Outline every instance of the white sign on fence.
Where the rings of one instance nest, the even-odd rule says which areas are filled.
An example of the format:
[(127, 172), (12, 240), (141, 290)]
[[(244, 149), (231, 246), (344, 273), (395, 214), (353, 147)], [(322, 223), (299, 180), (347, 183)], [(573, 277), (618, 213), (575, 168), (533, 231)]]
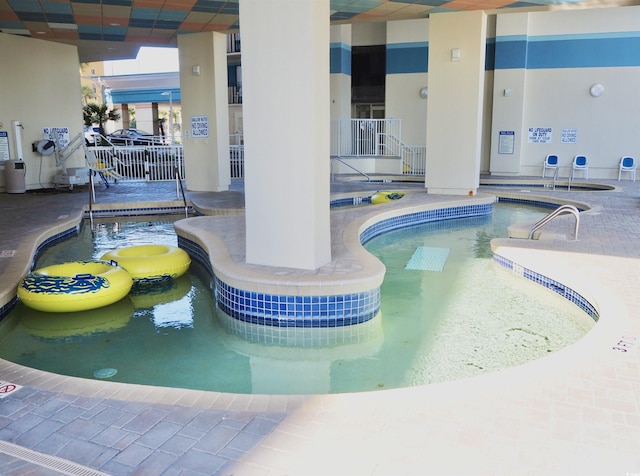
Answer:
[(205, 116), (191, 116), (191, 134), (192, 138), (209, 138), (209, 127), (208, 116), (204, 115)]
[(574, 144), (577, 143), (577, 129), (563, 129), (562, 131), (561, 142), (564, 143), (570, 143)]
[(67, 127), (53, 127), (49, 128), (43, 128), (43, 139), (47, 140), (51, 140), (55, 142), (61, 148), (65, 147), (70, 143), (69, 128)]
[(528, 130), (528, 143), (542, 143), (544, 144), (551, 143), (552, 139), (552, 128), (548, 127), (530, 127)]

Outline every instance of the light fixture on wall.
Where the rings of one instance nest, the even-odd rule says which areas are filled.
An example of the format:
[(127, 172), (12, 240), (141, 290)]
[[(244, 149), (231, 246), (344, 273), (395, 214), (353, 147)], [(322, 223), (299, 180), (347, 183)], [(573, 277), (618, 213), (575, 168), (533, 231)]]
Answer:
[(419, 92), (419, 94), (422, 99), (426, 99), (428, 95), (428, 88), (426, 87), (422, 87)]
[(197, 76), (201, 75), (200, 74), (200, 65), (193, 65), (192, 68), (192, 75)]
[(604, 87), (601, 83), (596, 83), (591, 86), (589, 92), (592, 97), (598, 97), (602, 95), (604, 91)]

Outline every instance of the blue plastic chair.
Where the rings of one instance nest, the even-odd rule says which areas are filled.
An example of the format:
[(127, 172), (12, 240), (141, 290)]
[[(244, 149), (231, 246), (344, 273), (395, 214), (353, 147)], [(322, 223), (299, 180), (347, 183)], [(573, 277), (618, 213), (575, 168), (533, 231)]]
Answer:
[(559, 167), (558, 156), (554, 154), (551, 154), (546, 156), (543, 166), (543, 171), (542, 178), (545, 178), (547, 169), (554, 170), (554, 178), (557, 178)]
[(636, 166), (635, 159), (629, 156), (625, 156), (620, 159), (619, 170), (618, 181), (620, 181), (622, 172), (629, 172), (634, 182), (636, 178)]
[(588, 164), (587, 157), (583, 155), (577, 155), (574, 157), (570, 179), (571, 181), (574, 177), (574, 176), (577, 171), (583, 171), (585, 180), (588, 180)]

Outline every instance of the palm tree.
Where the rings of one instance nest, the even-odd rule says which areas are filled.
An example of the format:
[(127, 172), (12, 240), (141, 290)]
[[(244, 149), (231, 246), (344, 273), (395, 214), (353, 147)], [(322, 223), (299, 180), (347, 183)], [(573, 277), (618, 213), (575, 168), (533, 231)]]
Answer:
[(98, 124), (100, 133), (103, 137), (105, 134), (104, 124), (109, 120), (116, 121), (120, 119), (120, 115), (118, 111), (110, 110), (107, 105), (101, 105), (94, 103), (90, 103), (83, 107), (83, 116), (85, 125), (89, 126), (93, 124)]
[(94, 93), (92, 88), (88, 86), (82, 86), (82, 103), (86, 105), (88, 105), (90, 100), (94, 99)]

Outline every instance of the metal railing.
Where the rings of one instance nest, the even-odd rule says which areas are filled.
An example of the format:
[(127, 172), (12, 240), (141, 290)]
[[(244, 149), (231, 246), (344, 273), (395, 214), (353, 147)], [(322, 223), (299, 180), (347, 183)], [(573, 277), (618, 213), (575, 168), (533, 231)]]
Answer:
[(579, 218), (579, 210), (575, 206), (569, 205), (562, 205), (546, 216), (534, 224), (529, 234), (528, 239), (533, 239), (534, 233), (539, 229), (548, 223), (553, 219), (562, 214), (571, 213), (575, 218), (574, 240), (578, 240)]
[[(348, 163), (344, 161), (341, 157), (331, 157), (331, 161), (337, 161), (350, 168), (367, 179), (367, 182), (370, 182), (370, 176), (354, 167)], [(333, 167), (331, 167), (331, 180), (333, 183), (333, 178), (334, 174), (333, 171)]]
[(426, 146), (409, 146), (403, 143), (398, 137), (388, 134), (380, 134), (385, 136), (377, 140), (381, 145), (384, 155), (399, 156), (402, 160), (402, 173), (406, 175), (412, 175), (425, 174), (426, 162)]
[(142, 181), (168, 181), (174, 179), (174, 169), (178, 168), (182, 177), (185, 172), (183, 150), (181, 145), (157, 146), (102, 146), (92, 147), (99, 161), (107, 167), (112, 168), (121, 176), (120, 180), (129, 182)]
[(330, 140), (330, 156), (355, 157), (399, 156), (399, 151), (395, 151), (386, 146), (385, 141), (389, 136), (401, 138), (401, 119), (331, 119)]
[(175, 167), (174, 171), (176, 184), (176, 199), (182, 197), (184, 208), (185, 214), (185, 218), (189, 217), (188, 216), (188, 206), (183, 186), (182, 180), (182, 176), (178, 167)]

